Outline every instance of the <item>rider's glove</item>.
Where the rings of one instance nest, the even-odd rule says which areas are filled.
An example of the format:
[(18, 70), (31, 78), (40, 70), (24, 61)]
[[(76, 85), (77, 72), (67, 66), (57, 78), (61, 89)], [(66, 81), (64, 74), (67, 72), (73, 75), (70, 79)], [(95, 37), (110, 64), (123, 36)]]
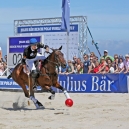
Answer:
[(42, 43), (40, 43), (40, 48), (43, 48), (44, 46), (44, 44)]

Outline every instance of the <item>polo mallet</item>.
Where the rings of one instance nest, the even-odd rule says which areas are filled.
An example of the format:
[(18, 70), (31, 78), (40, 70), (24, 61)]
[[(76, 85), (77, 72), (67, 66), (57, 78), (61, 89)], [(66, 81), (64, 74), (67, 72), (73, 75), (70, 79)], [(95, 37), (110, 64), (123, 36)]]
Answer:
[[(28, 85), (30, 91), (30, 75), (31, 74), (27, 73), (28, 77)], [(28, 106), (30, 106), (30, 101), (28, 99)]]

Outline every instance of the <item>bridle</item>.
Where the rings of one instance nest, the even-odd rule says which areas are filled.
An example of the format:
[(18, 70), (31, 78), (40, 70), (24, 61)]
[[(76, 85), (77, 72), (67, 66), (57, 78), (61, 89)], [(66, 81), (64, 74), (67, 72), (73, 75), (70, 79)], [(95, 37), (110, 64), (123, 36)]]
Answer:
[[(61, 50), (56, 50), (54, 54), (54, 58), (55, 62), (50, 60), (48, 55), (48, 59), (46, 59), (47, 61), (54, 64), (58, 67), (61, 66), (61, 62), (59, 60), (59, 55), (61, 54), (57, 54), (55, 53)], [(51, 54), (52, 54), (52, 53), (51, 52)]]
[[(61, 53), (61, 51), (60, 50), (56, 50), (54, 51), (54, 61), (52, 61), (50, 60), (51, 56), (53, 54), (53, 52), (52, 53), (50, 53), (50, 55), (45, 59), (47, 62), (51, 62), (49, 64), (52, 67), (55, 69), (56, 68), (55, 66), (57, 66), (58, 70), (60, 65), (61, 66), (61, 62), (59, 61), (59, 56), (64, 53)], [(45, 75), (45, 76), (48, 75), (48, 76), (57, 76), (57, 74), (56, 71), (53, 72), (51, 72), (48, 70), (48, 67), (46, 67), (46, 64), (43, 66), (45, 68), (45, 70), (47, 70), (46, 72), (46, 74), (42, 74), (42, 73), (40, 73), (41, 76), (44, 76)], [(58, 52), (60, 52), (59, 54)], [(47, 63), (48, 64), (48, 63)], [(54, 64), (54, 65), (53, 65)], [(49, 67), (50, 68), (50, 67)]]

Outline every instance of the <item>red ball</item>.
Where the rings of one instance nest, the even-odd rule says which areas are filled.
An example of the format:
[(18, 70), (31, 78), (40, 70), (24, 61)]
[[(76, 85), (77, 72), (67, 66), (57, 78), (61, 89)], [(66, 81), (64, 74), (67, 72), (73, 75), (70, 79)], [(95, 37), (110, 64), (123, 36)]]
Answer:
[(73, 104), (73, 100), (72, 99), (68, 99), (65, 101), (65, 105), (68, 107), (71, 107)]

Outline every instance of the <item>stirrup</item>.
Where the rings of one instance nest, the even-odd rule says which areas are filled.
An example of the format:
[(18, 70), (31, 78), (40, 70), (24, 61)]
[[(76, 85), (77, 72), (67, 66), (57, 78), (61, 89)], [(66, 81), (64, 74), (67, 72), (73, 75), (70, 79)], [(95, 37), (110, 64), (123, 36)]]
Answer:
[(35, 85), (34, 84), (33, 89), (37, 89), (37, 86)]

